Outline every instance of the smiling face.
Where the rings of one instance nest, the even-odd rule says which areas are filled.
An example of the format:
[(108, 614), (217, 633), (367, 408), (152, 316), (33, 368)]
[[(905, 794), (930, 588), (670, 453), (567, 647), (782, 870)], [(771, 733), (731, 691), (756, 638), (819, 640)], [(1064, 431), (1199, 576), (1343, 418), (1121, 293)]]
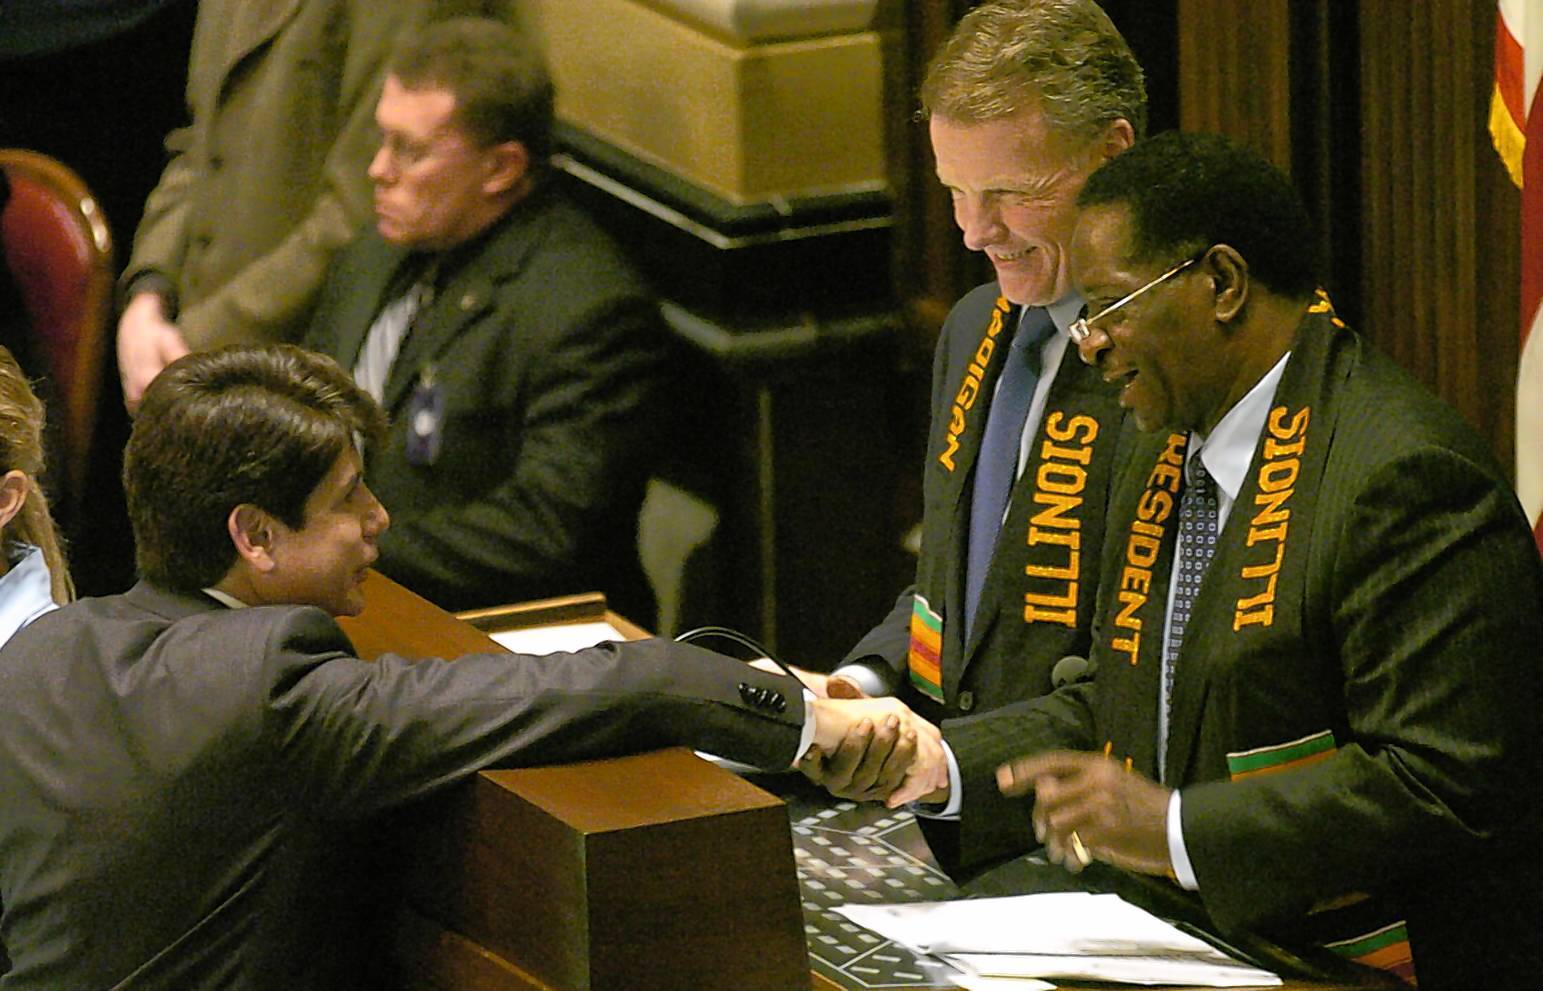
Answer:
[(357, 615), (365, 606), (361, 586), (365, 571), (379, 556), (375, 541), (390, 524), (387, 512), (363, 481), (360, 458), (352, 446), (345, 450), (304, 504), (304, 526), (293, 530), (277, 520), (271, 520), (275, 531), (270, 551), (273, 566), (263, 579), (262, 599), (268, 603), (317, 605), (332, 615)]
[(1104, 158), (1128, 145), (1129, 125), (1121, 121), (1119, 129), (1089, 146), (1048, 127), (1038, 109), (1029, 106), (1003, 118), (968, 124), (937, 115), (929, 123), (938, 179), (951, 193), (955, 218), (968, 249), (985, 252), (994, 267), (1004, 296), (1014, 304), (1046, 305), (1064, 296), (1070, 287), (1066, 249), (1076, 222), (1075, 198), (1088, 175)]
[[(1227, 406), (1228, 387), (1234, 376), (1227, 337), (1219, 328), (1212, 307), (1212, 283), (1203, 259), (1090, 326), (1090, 334), (1079, 346), (1084, 361), (1101, 369), (1104, 379), (1120, 386), (1119, 403), (1133, 413), (1139, 426), (1148, 432), (1162, 428), (1208, 431)], [(1182, 258), (1139, 263), (1130, 259), (1130, 228), (1127, 208), (1116, 203), (1084, 209), (1070, 243), (1070, 261), (1075, 285), (1086, 301), (1089, 313), (1096, 313), (1157, 277)]]

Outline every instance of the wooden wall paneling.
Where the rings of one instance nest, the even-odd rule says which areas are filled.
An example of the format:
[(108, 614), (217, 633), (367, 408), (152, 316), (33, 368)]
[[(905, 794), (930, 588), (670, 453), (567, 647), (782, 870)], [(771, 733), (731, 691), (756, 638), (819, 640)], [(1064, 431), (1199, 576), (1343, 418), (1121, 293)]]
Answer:
[(1335, 0), (1295, 0), (1291, 3), (1290, 114), (1293, 179), (1317, 225), (1320, 273), (1341, 315), (1353, 325), (1360, 325), (1360, 206), (1359, 32), (1355, 6)]
[(1288, 0), (1251, 0), (1247, 5), (1228, 0), (1178, 0), (1179, 118), (1183, 130), (1221, 133), (1240, 140), (1286, 170), (1292, 169), (1291, 116), (1291, 18)]
[(1360, 3), (1363, 224), (1363, 328), (1387, 352), (1456, 407), (1486, 437), (1498, 457), (1508, 464), (1514, 448), (1512, 420), (1517, 342), (1516, 322), (1518, 230), (1516, 197), (1508, 191), (1485, 127), (1492, 72), (1493, 6), (1461, 0), (1431, 0), (1417, 5), (1395, 0), (1364, 0)]
[(985, 278), (978, 258), (963, 248), (948, 197), (935, 180), (935, 167), (926, 125), (916, 119), (921, 84), (933, 55), (972, 4), (965, 0), (929, 0), (904, 5), (904, 28), (907, 40), (902, 73), (896, 80), (902, 91), (889, 107), (907, 139), (898, 146), (904, 157), (897, 161), (895, 174), (903, 177), (897, 186), (896, 289), (907, 315), (906, 358), (927, 368), (938, 331), (954, 301)]

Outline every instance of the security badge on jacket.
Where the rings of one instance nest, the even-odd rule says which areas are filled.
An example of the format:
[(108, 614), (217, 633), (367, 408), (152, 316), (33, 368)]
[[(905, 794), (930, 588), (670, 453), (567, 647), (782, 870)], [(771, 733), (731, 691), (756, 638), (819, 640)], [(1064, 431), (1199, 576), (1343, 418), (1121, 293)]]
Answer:
[(435, 368), (432, 364), (423, 368), (409, 398), (406, 419), (407, 427), (406, 454), (409, 464), (416, 466), (429, 466), (436, 462), (442, 446), (445, 403), (443, 387), (438, 383)]

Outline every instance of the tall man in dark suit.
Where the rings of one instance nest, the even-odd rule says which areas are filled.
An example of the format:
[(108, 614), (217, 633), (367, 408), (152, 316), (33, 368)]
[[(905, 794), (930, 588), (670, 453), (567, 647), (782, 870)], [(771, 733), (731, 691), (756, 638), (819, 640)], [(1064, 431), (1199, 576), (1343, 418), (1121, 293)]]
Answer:
[[(916, 576), (885, 619), (857, 643), (834, 672), (833, 693), (901, 694), (917, 711), (934, 720), (997, 707), (1051, 692), (1058, 660), (1087, 653), (1106, 503), (1123, 417), (1111, 390), (1078, 360), (1066, 334), (1082, 303), (1069, 278), (1066, 248), (1076, 218), (1075, 198), (1089, 172), (1133, 143), (1146, 127), (1146, 98), (1141, 68), (1115, 26), (1093, 0), (993, 0), (968, 13), (932, 60), (921, 94), (940, 182), (949, 190), (966, 247), (986, 254), (998, 277), (965, 296), (950, 313), (937, 343), (933, 368), (932, 417), (923, 475), (924, 515)], [(809, 775), (842, 793), (880, 798), (868, 785), (880, 765), (855, 766), (864, 741), (853, 740), (824, 766), (812, 756)]]
[(393, 511), (397, 524), (381, 542), (380, 570), (446, 608), (461, 609), (600, 588), (618, 610), (647, 624), (654, 607), (636, 552), (636, 527), (650, 455), (662, 441), (655, 406), (665, 343), (656, 307), (620, 251), (547, 180), (553, 91), (540, 56), (509, 27), (487, 20), (461, 19), (438, 23), (406, 37), (391, 59), (376, 117), (382, 139), (370, 167), (377, 221), (335, 260), (305, 344), (337, 359), (385, 408), (393, 422), (385, 440), (365, 452), (367, 477)]
[(360, 660), (332, 617), (361, 611), (360, 582), (390, 519), (363, 479), (354, 437), (379, 437), (379, 408), (331, 360), (293, 346), (197, 353), (169, 365), (148, 388), (126, 452), (125, 482), (142, 580), (126, 594), (77, 602), (35, 621), (0, 652), (0, 934), (12, 965), (0, 988), (345, 989), (361, 979), (343, 964), (352, 920), (363, 906), (343, 838), (353, 822), (448, 787), (484, 766), (546, 763), (684, 743), (761, 765), (786, 767), (810, 743), (832, 746), (859, 717), (896, 723), (940, 757), (935, 735), (894, 700), (805, 701), (798, 683), (687, 645), (656, 641), (614, 644), (545, 657), (478, 655), (448, 661)]
[(1074, 328), (1084, 359), (1098, 368), (1149, 437), (1130, 452), (1113, 494), (1093, 646), (1094, 678), (1032, 703), (945, 724), (945, 741), (960, 766), (947, 798), (962, 806), (958, 823), (927, 823), (932, 848), (957, 868), (1028, 846), (1037, 834), (1054, 858), (1077, 870), (1095, 858), (1140, 873), (1171, 876), (1197, 896), (1219, 927), (1260, 931), (1287, 945), (1317, 944), (1432, 988), (1531, 987), (1543, 971), (1540, 763), (1543, 572), (1507, 478), (1460, 418), (1346, 328), (1313, 278), (1313, 229), (1288, 181), (1265, 162), (1217, 137), (1164, 134), (1107, 163), (1084, 185), (1070, 261), (1090, 314)]

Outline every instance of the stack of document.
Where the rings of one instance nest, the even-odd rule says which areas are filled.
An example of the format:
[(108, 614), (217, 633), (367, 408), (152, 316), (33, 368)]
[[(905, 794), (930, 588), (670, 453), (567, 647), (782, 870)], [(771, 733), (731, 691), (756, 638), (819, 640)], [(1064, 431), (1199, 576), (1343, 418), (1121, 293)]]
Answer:
[(1232, 958), (1202, 940), (1112, 894), (1075, 892), (891, 905), (848, 905), (835, 909), (850, 920), (918, 952), (940, 956), (969, 976), (961, 982), (968, 991), (1020, 991), (1051, 986), (1037, 979), (1048, 978), (1205, 987), (1269, 987), (1281, 985), (1280, 977)]

